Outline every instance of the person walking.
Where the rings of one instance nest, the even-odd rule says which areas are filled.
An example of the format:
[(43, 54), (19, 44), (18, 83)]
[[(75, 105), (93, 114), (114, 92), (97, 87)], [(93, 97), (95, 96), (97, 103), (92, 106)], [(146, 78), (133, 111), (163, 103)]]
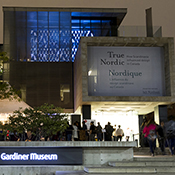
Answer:
[(168, 146), (170, 150), (172, 156), (173, 154), (174, 156), (175, 150), (175, 121), (171, 120), (165, 123), (165, 129), (167, 140)]
[(157, 125), (156, 129), (157, 135), (158, 140), (160, 149), (161, 149), (162, 155), (165, 155), (165, 133), (164, 126), (164, 122), (161, 122), (161, 125)]
[(118, 129), (116, 131), (116, 137), (118, 138), (116, 138), (118, 142), (119, 140), (122, 141), (122, 138), (124, 134), (123, 130), (121, 129), (121, 125), (118, 125)]
[(144, 133), (146, 138), (147, 138), (149, 145), (152, 156), (154, 156), (154, 151), (156, 147), (156, 136), (157, 138), (156, 133), (156, 124), (153, 120), (149, 120), (148, 123), (147, 122), (143, 130), (143, 135)]

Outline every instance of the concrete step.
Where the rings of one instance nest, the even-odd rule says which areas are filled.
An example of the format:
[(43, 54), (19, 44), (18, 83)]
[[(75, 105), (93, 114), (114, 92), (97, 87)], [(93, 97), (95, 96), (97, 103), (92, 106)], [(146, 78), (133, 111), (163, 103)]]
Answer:
[[(148, 147), (135, 147), (134, 149), (133, 147), (134, 155), (151, 155), (150, 148)], [(155, 150), (155, 155), (162, 155), (162, 153), (160, 149), (160, 148), (157, 147)], [(165, 150), (166, 155), (171, 155), (170, 151), (168, 147), (166, 147)]]
[(56, 171), (55, 175), (83, 175), (88, 174), (83, 171)]
[(159, 167), (163, 166), (164, 167), (168, 167), (175, 166), (175, 162), (171, 162), (159, 161), (160, 162), (156, 161), (155, 162), (151, 161), (119, 161), (115, 162), (117, 161), (111, 161), (113, 162), (109, 162), (108, 165), (114, 167), (147, 167), (145, 166), (154, 167)]
[(147, 156), (137, 155), (139, 156), (134, 156), (133, 161), (138, 162), (138, 161), (153, 162), (160, 162), (158, 161), (165, 162), (174, 162), (175, 160), (175, 156), (167, 156), (169, 155), (162, 156), (158, 156), (150, 157), (152, 156)]
[(88, 173), (93, 174), (93, 173), (95, 174), (99, 173), (97, 174), (119, 174), (123, 173), (123, 174), (127, 173), (127, 175), (128, 175), (128, 173), (132, 174), (136, 174), (138, 173), (142, 174), (142, 173), (146, 174), (150, 174), (153, 173), (151, 174), (163, 173), (165, 174), (170, 173), (174, 173), (175, 171), (175, 167), (84, 167), (84, 171)]
[[(56, 174), (54, 175), (87, 175), (89, 174), (83, 171), (68, 171), (66, 172), (56, 172)], [(142, 175), (144, 174), (142, 173), (105, 173), (105, 175)], [(165, 175), (165, 173), (149, 173), (149, 174), (150, 175)], [(103, 175), (100, 173), (101, 174), (98, 173), (94, 173), (96, 174), (92, 173), (89, 175)], [(166, 175), (174, 175), (174, 173), (166, 173)], [(145, 175), (149, 175), (148, 174), (147, 174), (144, 173)]]

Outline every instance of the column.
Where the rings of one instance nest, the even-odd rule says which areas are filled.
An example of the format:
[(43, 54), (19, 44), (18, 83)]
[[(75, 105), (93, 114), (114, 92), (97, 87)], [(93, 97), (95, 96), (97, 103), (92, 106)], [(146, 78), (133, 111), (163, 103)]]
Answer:
[(154, 109), (154, 119), (157, 124), (160, 124), (161, 121), (166, 122), (168, 121), (168, 116), (167, 105), (158, 105), (160, 106), (156, 106)]

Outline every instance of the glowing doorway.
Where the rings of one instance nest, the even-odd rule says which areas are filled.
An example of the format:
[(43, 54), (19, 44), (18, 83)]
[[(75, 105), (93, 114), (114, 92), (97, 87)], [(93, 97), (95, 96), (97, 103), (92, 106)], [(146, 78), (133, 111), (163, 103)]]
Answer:
[[(134, 111), (122, 112), (115, 113), (103, 111), (99, 112), (92, 111), (92, 114), (91, 119), (97, 121), (94, 123), (100, 122), (100, 123), (103, 129), (107, 123), (110, 122), (112, 126), (118, 128), (118, 125), (121, 125), (121, 127), (123, 130), (125, 135), (122, 140), (125, 141), (126, 141), (126, 136), (128, 133), (129, 131), (130, 136), (129, 141), (132, 141), (137, 139), (139, 144), (139, 125), (138, 116), (137, 112)], [(133, 136), (134, 134), (134, 138)]]

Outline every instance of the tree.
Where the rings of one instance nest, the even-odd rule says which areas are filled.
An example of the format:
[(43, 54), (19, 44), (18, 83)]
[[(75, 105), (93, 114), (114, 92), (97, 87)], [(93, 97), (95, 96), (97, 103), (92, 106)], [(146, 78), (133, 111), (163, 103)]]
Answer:
[(0, 83), (0, 100), (5, 99), (10, 99), (8, 100), (17, 99), (20, 101), (20, 99), (18, 95), (19, 93), (19, 91), (14, 90), (10, 85), (8, 82), (4, 82), (2, 79), (3, 79), (4, 67), (4, 63), (10, 62), (9, 61), (9, 57), (8, 57), (6, 52), (0, 52), (0, 81), (1, 79)]
[(53, 105), (44, 104), (44, 105), (38, 107), (32, 108), (27, 108), (23, 109), (21, 108), (18, 110), (14, 111), (12, 115), (9, 117), (9, 121), (5, 124), (3, 130), (6, 132), (8, 130), (12, 132), (17, 132), (21, 138), (19, 139), (24, 140), (26, 140), (22, 138), (25, 131), (27, 131), (31, 130), (34, 135), (36, 136), (36, 140), (41, 137), (41, 136), (45, 138), (57, 134), (57, 132), (63, 133), (66, 129), (68, 126), (67, 121), (67, 115), (62, 113), (63, 109), (59, 107), (56, 107)]

